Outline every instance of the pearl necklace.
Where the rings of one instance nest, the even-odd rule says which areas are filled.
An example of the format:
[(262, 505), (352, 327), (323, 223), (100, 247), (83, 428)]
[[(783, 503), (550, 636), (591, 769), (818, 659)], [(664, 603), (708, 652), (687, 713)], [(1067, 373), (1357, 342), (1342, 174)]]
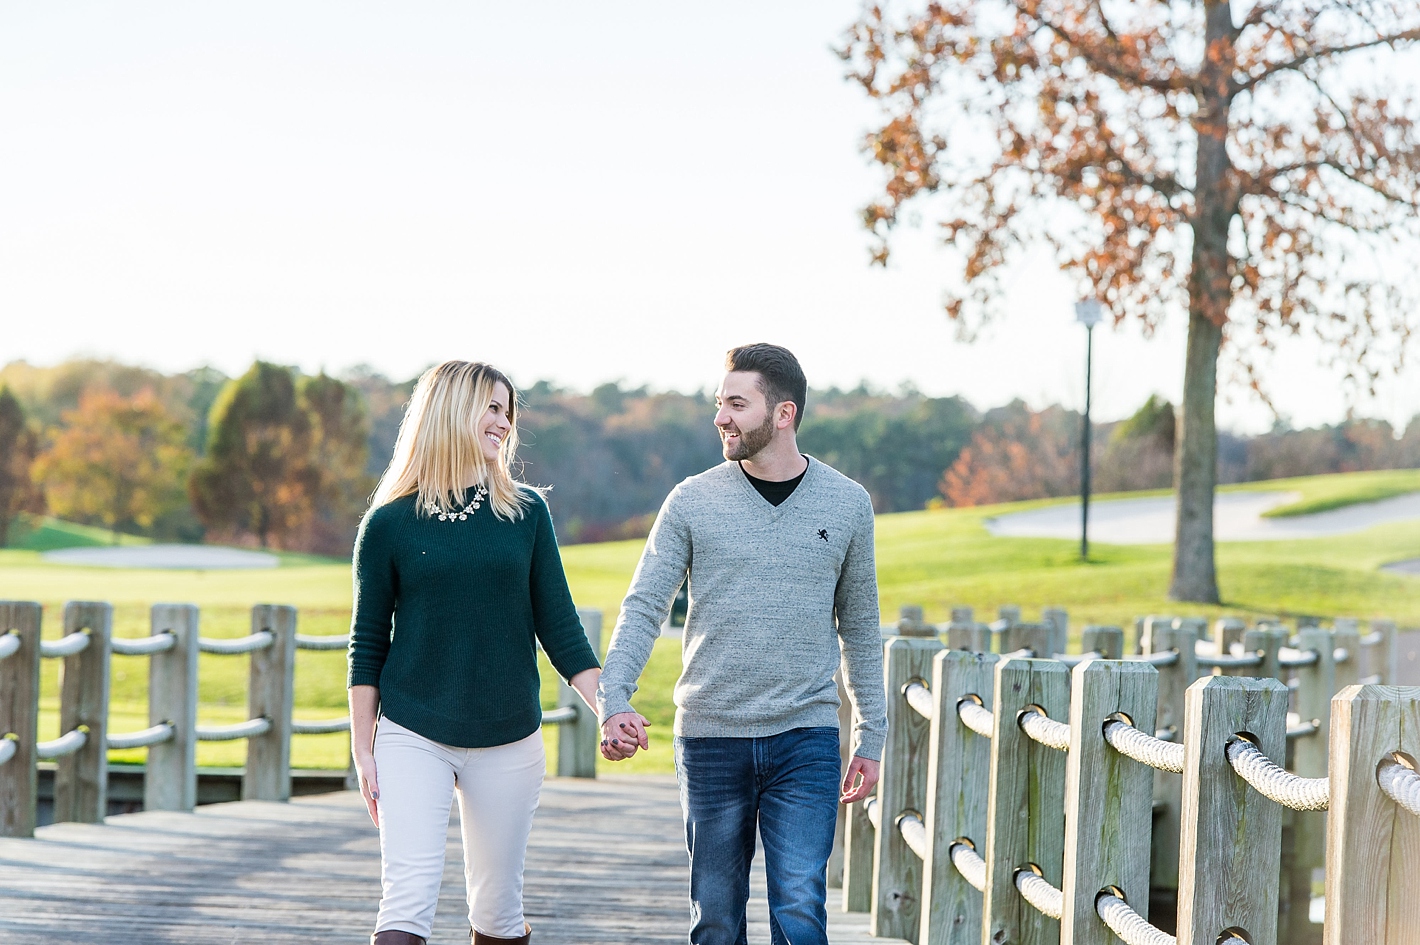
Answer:
[(474, 494), (472, 500), (460, 511), (452, 511), (446, 512), (440, 509), (437, 503), (431, 500), (425, 503), (425, 511), (432, 517), (437, 516), (439, 521), (465, 520), (479, 509), (488, 492), (485, 486), (479, 484), (474, 487)]

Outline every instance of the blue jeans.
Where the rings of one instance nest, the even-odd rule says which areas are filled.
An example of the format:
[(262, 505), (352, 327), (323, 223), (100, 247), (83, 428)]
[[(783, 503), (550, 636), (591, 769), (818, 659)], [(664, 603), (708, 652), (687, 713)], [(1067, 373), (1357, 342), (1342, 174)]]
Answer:
[(798, 728), (773, 736), (753, 738), (709, 737), (675, 737), (676, 765), (690, 861), (690, 892), (692, 919), (689, 941), (694, 945), (747, 945), (746, 907), (749, 894), (749, 876), (757, 825), (764, 851), (772, 945), (827, 945), (826, 868), (834, 840), (840, 777), (839, 733), (835, 727)]

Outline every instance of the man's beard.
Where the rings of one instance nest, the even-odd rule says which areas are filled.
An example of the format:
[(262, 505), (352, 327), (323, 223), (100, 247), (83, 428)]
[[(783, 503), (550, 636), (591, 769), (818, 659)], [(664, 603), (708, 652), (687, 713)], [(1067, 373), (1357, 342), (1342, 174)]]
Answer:
[(748, 430), (739, 430), (738, 444), (734, 447), (725, 438), (722, 430), (722, 440), (723, 454), (728, 461), (740, 461), (751, 458), (765, 448), (772, 440), (774, 429), (774, 419), (771, 413), (761, 426)]

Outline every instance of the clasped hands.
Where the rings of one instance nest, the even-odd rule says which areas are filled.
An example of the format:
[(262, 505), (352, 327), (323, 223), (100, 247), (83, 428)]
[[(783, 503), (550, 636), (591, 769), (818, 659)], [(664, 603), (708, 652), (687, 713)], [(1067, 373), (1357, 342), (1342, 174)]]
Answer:
[[(608, 761), (620, 761), (630, 758), (638, 751), (649, 747), (647, 731), (649, 720), (633, 711), (611, 715), (602, 725), (601, 754)], [(879, 778), (880, 762), (856, 756), (851, 758), (840, 789), (840, 803), (849, 804), (862, 800), (871, 794)]]

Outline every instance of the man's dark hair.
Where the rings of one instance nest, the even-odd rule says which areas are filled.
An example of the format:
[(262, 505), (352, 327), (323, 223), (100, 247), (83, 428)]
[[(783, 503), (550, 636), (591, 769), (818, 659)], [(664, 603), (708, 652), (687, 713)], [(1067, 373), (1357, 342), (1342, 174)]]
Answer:
[(796, 357), (785, 347), (764, 343), (759, 343), (732, 348), (727, 354), (725, 368), (731, 372), (752, 372), (759, 375), (758, 387), (765, 396), (771, 410), (780, 403), (793, 402), (796, 407), (794, 425), (797, 430), (803, 418), (806, 403), (807, 383), (804, 373)]

